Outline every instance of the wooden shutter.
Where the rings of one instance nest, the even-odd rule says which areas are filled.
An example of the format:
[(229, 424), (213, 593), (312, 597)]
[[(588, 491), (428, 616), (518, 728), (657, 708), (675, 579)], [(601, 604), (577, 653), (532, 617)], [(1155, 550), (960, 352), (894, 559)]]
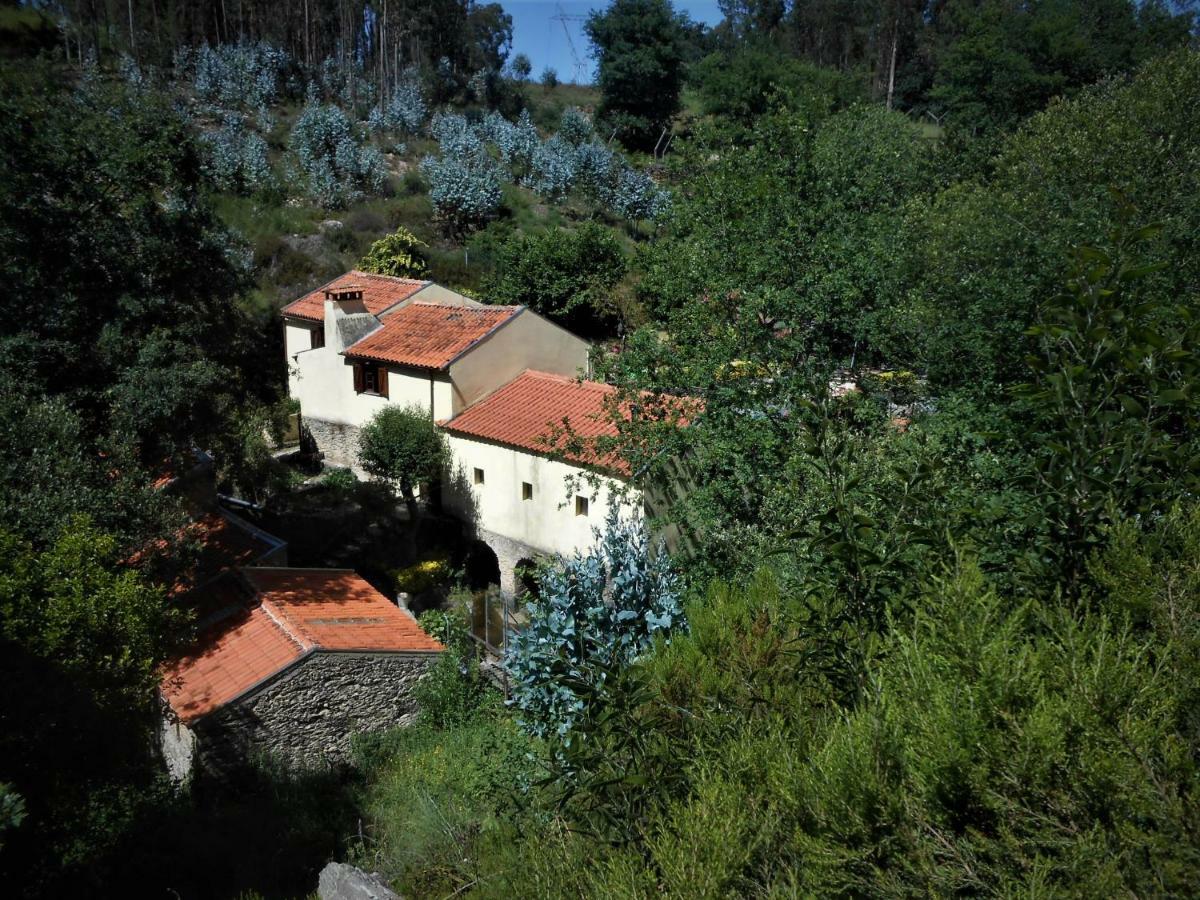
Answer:
[(365, 383), (363, 367), (363, 363), (354, 363), (353, 368), (354, 389), (356, 393), (362, 393), (365, 388)]
[(377, 368), (377, 392), (384, 398), (388, 398), (388, 369), (384, 366), (380, 364)]

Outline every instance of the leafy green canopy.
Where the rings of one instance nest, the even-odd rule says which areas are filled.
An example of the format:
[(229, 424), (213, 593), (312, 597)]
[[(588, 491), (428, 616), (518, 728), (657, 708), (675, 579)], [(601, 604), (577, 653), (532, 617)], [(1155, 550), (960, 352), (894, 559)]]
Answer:
[(6, 69), (0, 108), (0, 270), (5, 285), (0, 307), (6, 326), (0, 341), (0, 369), (31, 396), (41, 392), (61, 399), (77, 414), (91, 447), (102, 441), (128, 448), (151, 466), (211, 444), (238, 407), (272, 398), (278, 379), (257, 374), (256, 327), (235, 302), (247, 283), (237, 250), (218, 223), (205, 197), (199, 153), (184, 121), (157, 94), (90, 82), (75, 90), (40, 71), (27, 78)]
[(493, 269), (482, 290), (490, 303), (524, 305), (558, 322), (571, 331), (586, 336), (609, 333), (615, 311), (611, 294), (626, 272), (626, 259), (620, 243), (610, 230), (594, 223), (586, 223), (574, 230), (555, 229), (536, 235), (513, 235), (495, 250)]
[(622, 141), (632, 149), (652, 150), (678, 108), (687, 48), (689, 20), (686, 14), (676, 13), (669, 0), (615, 0), (606, 11), (591, 13), (585, 27), (598, 62), (597, 82), (602, 94), (598, 115), (616, 129)]
[(168, 604), (161, 589), (146, 584), (137, 573), (121, 565), (121, 545), (84, 518), (69, 520), (51, 547), (38, 553), (6, 531), (0, 534), (0, 707), (8, 724), (0, 738), (0, 770), (24, 800), (29, 818), (7, 836), (0, 867), (7, 885), (54, 883), (54, 878), (79, 879), (79, 885), (102, 883), (104, 872), (94, 868), (103, 852), (119, 841), (141, 805), (150, 799), (158, 770), (151, 748), (159, 710), (157, 699), (158, 665), (180, 635), (181, 617)]
[(409, 505), (414, 504), (418, 486), (439, 479), (450, 459), (449, 450), (444, 436), (432, 419), (428, 410), (418, 406), (386, 405), (360, 430), (359, 461), (367, 472), (394, 485)]
[(423, 278), (427, 273), (427, 265), (421, 249), (428, 249), (428, 245), (416, 237), (407, 229), (401, 226), (394, 232), (374, 242), (357, 266), (361, 270), (377, 274), (408, 278)]
[(1097, 242), (1119, 223), (1125, 204), (1135, 206), (1139, 223), (1159, 222), (1163, 228), (1143, 250), (1144, 256), (1167, 263), (1164, 269), (1134, 285), (1133, 301), (1148, 296), (1176, 296), (1190, 305), (1200, 293), (1200, 196), (1195, 175), (1200, 154), (1200, 106), (1191, 99), (1200, 96), (1200, 52), (1181, 51), (1149, 63), (1131, 79), (1105, 82), (1030, 119), (999, 151), (991, 177), (954, 184), (932, 197), (916, 198), (904, 212), (896, 268), (901, 278), (888, 309), (879, 314), (874, 342), (883, 358), (927, 372), (936, 385), (973, 385), (1021, 380), (1024, 355), (1030, 348), (1025, 332), (1033, 323), (1038, 304), (1058, 290), (1071, 266), (1071, 248)]

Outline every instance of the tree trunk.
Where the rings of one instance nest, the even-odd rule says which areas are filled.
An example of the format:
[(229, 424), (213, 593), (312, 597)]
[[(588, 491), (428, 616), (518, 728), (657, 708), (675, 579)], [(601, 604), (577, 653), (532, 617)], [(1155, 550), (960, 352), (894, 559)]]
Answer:
[(886, 108), (890, 111), (893, 106), (893, 102), (895, 75), (898, 43), (898, 18), (894, 24), (892, 45), (889, 70), (889, 75), (886, 104)]

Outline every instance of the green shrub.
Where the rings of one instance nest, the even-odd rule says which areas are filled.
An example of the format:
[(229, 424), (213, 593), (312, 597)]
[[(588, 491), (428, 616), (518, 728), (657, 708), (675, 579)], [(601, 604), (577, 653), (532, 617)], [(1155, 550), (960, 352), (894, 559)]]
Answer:
[(507, 832), (502, 822), (516, 811), (514, 799), (526, 793), (534, 777), (528, 740), (506, 719), (489, 719), (446, 730), (418, 726), (354, 738), (355, 759), (371, 780), (364, 805), (369, 818), (364, 864), (389, 876), (404, 895), (442, 897), (464, 890), (480, 875), (476, 862), (484, 849)]
[(341, 468), (336, 468), (328, 471), (321, 479), (322, 485), (338, 492), (347, 492), (351, 490), (359, 483), (357, 477), (351, 469)]
[(452, 573), (447, 559), (433, 559), (423, 561), (391, 573), (397, 591), (415, 595), (419, 594), (445, 583)]

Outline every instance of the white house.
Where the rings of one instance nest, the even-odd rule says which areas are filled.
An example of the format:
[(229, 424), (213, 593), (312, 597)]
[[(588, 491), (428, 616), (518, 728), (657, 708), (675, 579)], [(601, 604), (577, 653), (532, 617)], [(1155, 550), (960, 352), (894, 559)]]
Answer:
[(626, 462), (617, 458), (586, 458), (571, 452), (568, 443), (559, 439), (566, 430), (585, 441), (617, 433), (604, 404), (616, 389), (600, 383), (575, 380), (551, 373), (528, 369), (491, 394), (443, 423), (456, 468), (443, 493), (445, 505), (473, 524), (476, 535), (495, 551), (500, 567), (502, 589), (515, 590), (517, 566), (542, 554), (570, 554), (593, 544), (593, 529), (601, 525), (611, 503), (617, 503), (623, 516), (632, 515), (642, 507), (640, 493), (620, 496), (629, 472)]
[(300, 402), (302, 421), (328, 459), (351, 466), (356, 462), (358, 429), (386, 404), (421, 405), (436, 419), (450, 418), (531, 366), (570, 377), (588, 372), (588, 343), (521, 306), (487, 306), (431, 283), (351, 271), (283, 308), (285, 343), (289, 366), (289, 394)]

